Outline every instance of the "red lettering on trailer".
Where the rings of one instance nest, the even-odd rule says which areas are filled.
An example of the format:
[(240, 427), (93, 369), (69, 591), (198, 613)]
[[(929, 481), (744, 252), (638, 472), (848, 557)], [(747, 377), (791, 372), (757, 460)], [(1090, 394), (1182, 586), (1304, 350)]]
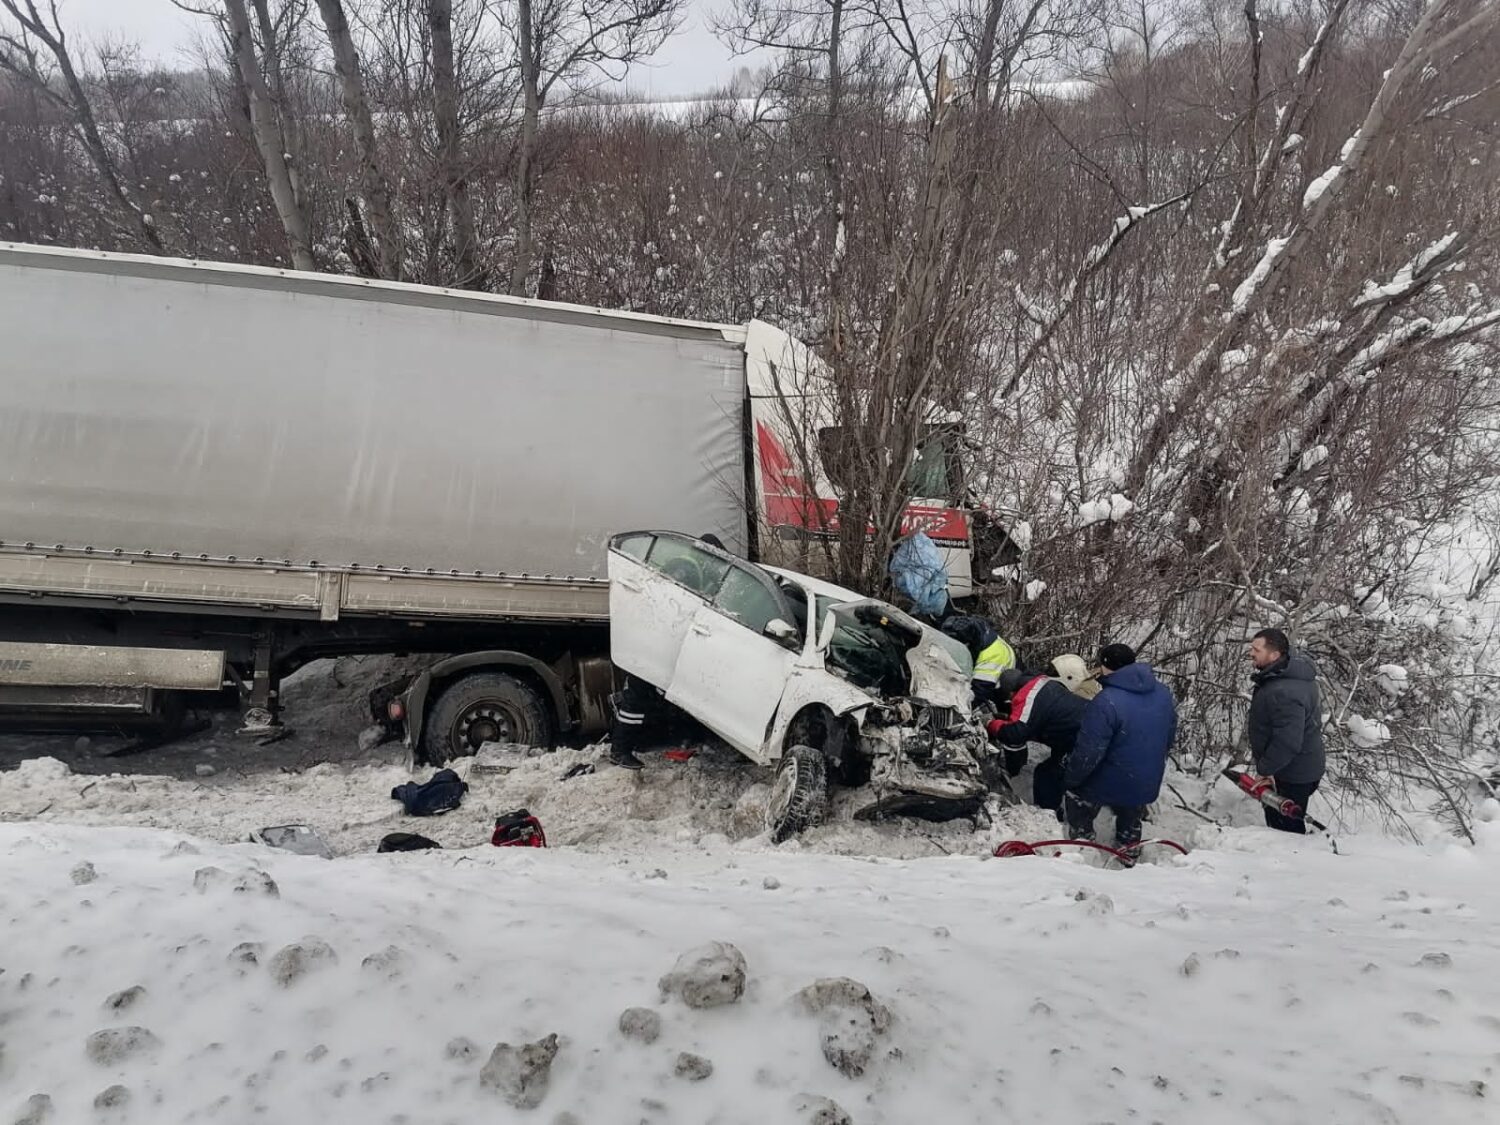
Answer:
[[(781, 443), (764, 423), (757, 423), (757, 443), (760, 456), (760, 475), (767, 522), (773, 526), (792, 527), (814, 535), (833, 535), (839, 530), (839, 505), (837, 499), (818, 496), (797, 468)], [(969, 544), (970, 534), (968, 520), (961, 510), (910, 503), (903, 514), (901, 529), (903, 535), (923, 531), (933, 540)]]

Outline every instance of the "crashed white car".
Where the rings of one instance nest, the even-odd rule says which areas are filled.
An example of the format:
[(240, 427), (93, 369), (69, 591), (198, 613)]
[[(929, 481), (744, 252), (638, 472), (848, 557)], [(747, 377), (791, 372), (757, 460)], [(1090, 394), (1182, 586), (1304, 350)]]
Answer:
[(826, 810), (829, 780), (871, 787), (872, 802), (856, 816), (902, 813), (940, 819), (977, 812), (993, 778), (988, 742), (970, 707), (972, 660), (963, 646), (889, 605), (805, 575), (750, 563), (684, 534), (657, 531), (624, 533), (611, 540), (609, 560), (612, 659), (617, 667), (657, 689), (673, 704), (757, 764), (777, 766), (767, 823), (777, 842), (820, 820)]

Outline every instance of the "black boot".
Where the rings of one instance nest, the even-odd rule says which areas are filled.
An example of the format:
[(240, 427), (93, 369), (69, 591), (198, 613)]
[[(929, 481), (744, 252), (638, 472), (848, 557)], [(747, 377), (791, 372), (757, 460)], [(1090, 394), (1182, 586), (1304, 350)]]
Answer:
[(643, 764), (634, 752), (628, 749), (612, 744), (608, 756), (610, 764), (629, 770), (638, 771), (644, 769)]

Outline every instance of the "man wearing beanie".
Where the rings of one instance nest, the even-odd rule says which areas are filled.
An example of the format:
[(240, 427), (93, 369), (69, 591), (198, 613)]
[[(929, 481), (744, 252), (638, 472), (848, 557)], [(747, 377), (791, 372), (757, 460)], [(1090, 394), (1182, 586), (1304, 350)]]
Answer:
[(1094, 821), (1101, 807), (1109, 807), (1115, 816), (1115, 845), (1121, 848), (1132, 848), (1140, 842), (1142, 820), (1146, 807), (1157, 799), (1164, 775), (1166, 760), (1176, 732), (1176, 709), (1171, 693), (1129, 646), (1117, 643), (1104, 646), (1099, 655), (1101, 692), (1085, 708), (1075, 746), (1065, 761), (1063, 815), (1073, 839), (1094, 839)]

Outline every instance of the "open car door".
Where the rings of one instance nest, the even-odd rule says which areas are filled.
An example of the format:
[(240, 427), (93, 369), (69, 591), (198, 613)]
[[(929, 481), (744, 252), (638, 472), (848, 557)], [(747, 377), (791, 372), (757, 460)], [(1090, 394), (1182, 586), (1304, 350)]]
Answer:
[(610, 582), (610, 641), (612, 662), (623, 671), (665, 692), (669, 692), (681, 649), (698, 612), (707, 608), (730, 566), (729, 561), (699, 546), (686, 537), (667, 533), (631, 532), (612, 538), (607, 563)]

